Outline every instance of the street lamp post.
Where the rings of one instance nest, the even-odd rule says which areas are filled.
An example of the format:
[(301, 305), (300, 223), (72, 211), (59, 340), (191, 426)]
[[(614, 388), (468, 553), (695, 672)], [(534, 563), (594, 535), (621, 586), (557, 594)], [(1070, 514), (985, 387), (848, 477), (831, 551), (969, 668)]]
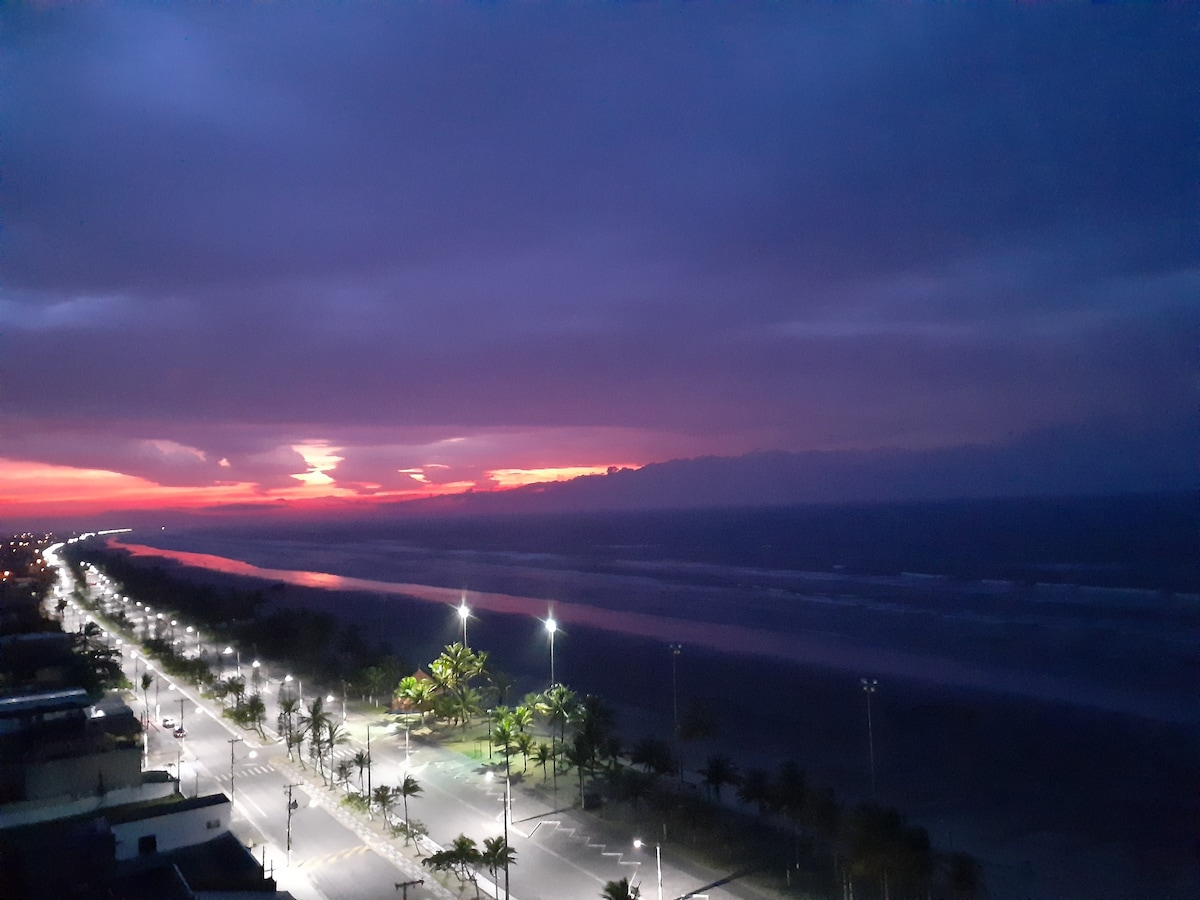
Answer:
[(510, 780), (509, 774), (506, 765), (505, 794), (504, 826), (505, 868), (505, 900), (509, 900), (510, 895), (509, 884), (509, 864), (508, 860), (509, 836), (509, 821), (511, 817), (511, 803)]
[(241, 678), (240, 657), (240, 649), (235, 650), (232, 646), (228, 646), (222, 651), (225, 656), (236, 654), (236, 673), (237, 677)]
[(470, 616), (470, 610), (465, 601), (465, 594), (461, 599), (460, 604), (456, 609), (458, 615), (462, 623), (463, 635), (463, 647), (469, 646), (467, 636), (467, 621)]
[[(657, 894), (658, 900), (662, 900), (663, 896), (662, 871), (661, 862), (661, 842), (655, 842), (656, 854), (657, 882)], [(644, 846), (644, 842), (640, 839), (635, 839), (634, 844), (635, 848), (640, 848)]]
[(555, 635), (557, 631), (557, 623), (551, 613), (545, 621), (544, 624), (549, 636), (550, 658), (550, 685), (552, 686), (556, 683), (555, 676), (555, 653), (554, 649), (555, 643)]
[(682, 784), (683, 772), (679, 727), (677, 677), (677, 663), (683, 646), (678, 643), (672, 643), (670, 647), (672, 654), (672, 694), (673, 716), (673, 736), (676, 759), (680, 770), (680, 779)]
[(860, 682), (866, 695), (870, 770), (872, 794), (872, 800), (876, 799), (876, 773), (873, 737), (873, 730), (871, 701), (872, 695), (876, 692), (878, 683), (876, 679), (861, 678)]
[[(503, 819), (503, 838), (506, 851), (509, 845), (509, 821), (511, 814), (511, 803), (510, 778), (508, 764), (508, 755), (505, 759), (506, 765)], [(505, 873), (505, 899), (509, 899), (509, 869), (506, 852)], [(485, 780), (490, 783), (494, 778), (494, 772), (490, 770), (486, 774)]]
[[(231, 807), (234, 802), (235, 794), (235, 746), (238, 742), (242, 742), (244, 738), (236, 736), (227, 740), (230, 745), (230, 797)], [(247, 758), (255, 758), (257, 755), (255, 751), (251, 751)]]
[(303, 704), (302, 685), (302, 679), (295, 679), (290, 673), (284, 676), (283, 682), (289, 684), (295, 680), (298, 686), (297, 695), (298, 702), (302, 708)]

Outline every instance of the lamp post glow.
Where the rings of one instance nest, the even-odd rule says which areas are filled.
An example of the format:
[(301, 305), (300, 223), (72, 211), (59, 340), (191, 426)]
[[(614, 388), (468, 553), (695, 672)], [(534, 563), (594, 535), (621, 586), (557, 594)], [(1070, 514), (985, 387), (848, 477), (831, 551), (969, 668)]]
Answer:
[(240, 650), (235, 650), (232, 646), (228, 646), (221, 652), (227, 656), (232, 654), (236, 654), (236, 671), (237, 677), (241, 678), (240, 657)]
[[(657, 879), (657, 894), (658, 900), (662, 900), (663, 896), (662, 874), (661, 861), (661, 844), (655, 841), (656, 855)], [(635, 848), (640, 848), (644, 846), (644, 842), (640, 839), (635, 839), (633, 843)]]
[(549, 635), (550, 655), (550, 683), (552, 687), (555, 683), (555, 653), (554, 649), (555, 641), (555, 635), (557, 631), (557, 623), (551, 614), (545, 621), (544, 625)]
[(461, 599), (460, 604), (456, 609), (458, 615), (462, 623), (463, 635), (463, 647), (469, 647), (467, 637), (467, 621), (470, 616), (470, 608), (465, 604), (465, 594)]

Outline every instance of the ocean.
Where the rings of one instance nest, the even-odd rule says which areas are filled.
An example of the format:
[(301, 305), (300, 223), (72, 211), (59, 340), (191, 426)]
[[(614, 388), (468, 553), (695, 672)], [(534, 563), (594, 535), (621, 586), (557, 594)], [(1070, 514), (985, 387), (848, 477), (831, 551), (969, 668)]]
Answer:
[(724, 723), (716, 739), (689, 750), (698, 766), (712, 749), (729, 750), (743, 768), (796, 757), (814, 783), (832, 784), (849, 803), (869, 795), (863, 677), (879, 680), (874, 706), (879, 796), (928, 828), (936, 841), (983, 857), (995, 896), (1197, 896), (1200, 890), (1195, 867), (1197, 671), (1200, 654), (1200, 568), (1197, 564), (1195, 498), (1189, 494), (746, 510), (424, 518), (137, 532), (119, 540), (152, 560), (161, 555), (205, 569), (296, 586), (286, 601), (335, 612), (421, 664), (462, 633), (449, 604), (472, 606), (471, 641), (530, 690), (547, 681), (548, 647), (540, 621), (551, 611), (562, 627), (555, 639), (557, 678), (580, 690), (602, 693), (621, 708), (629, 744), (645, 733), (668, 734), (675, 687), (681, 707), (706, 706)]

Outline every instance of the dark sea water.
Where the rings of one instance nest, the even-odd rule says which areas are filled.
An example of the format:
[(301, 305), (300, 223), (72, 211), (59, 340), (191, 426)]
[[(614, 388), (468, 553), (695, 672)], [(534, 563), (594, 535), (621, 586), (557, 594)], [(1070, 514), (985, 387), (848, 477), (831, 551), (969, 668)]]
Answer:
[(1197, 662), (1200, 658), (1200, 584), (1195, 497), (1174, 495), (887, 506), (402, 520), (253, 530), (231, 528), (126, 535), (123, 542), (218, 559), (177, 558), (206, 568), (296, 585), (290, 601), (327, 609), (364, 625), (374, 637), (423, 662), (461, 632), (447, 606), (463, 596), (476, 612), (470, 639), (531, 689), (546, 681), (547, 638), (536, 618), (552, 607), (563, 629), (556, 638), (557, 678), (580, 689), (603, 693), (622, 707), (628, 739), (670, 732), (672, 642), (684, 645), (677, 668), (680, 706), (707, 705), (724, 723), (718, 739), (688, 750), (697, 765), (714, 749), (730, 750), (745, 768), (794, 755), (817, 782), (831, 784), (850, 802), (868, 795), (863, 675), (880, 680), (875, 703), (879, 796), (930, 829), (936, 843), (970, 850), (985, 859), (994, 896), (1200, 896), (1196, 872)]

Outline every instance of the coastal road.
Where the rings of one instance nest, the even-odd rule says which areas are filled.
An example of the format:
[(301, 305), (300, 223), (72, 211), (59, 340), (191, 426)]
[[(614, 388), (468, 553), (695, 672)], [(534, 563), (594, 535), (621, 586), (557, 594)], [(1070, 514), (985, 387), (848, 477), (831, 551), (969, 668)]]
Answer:
[[(412, 886), (407, 893), (412, 900), (445, 900), (451, 895), (437, 885), (412, 861), (381, 856), (329, 809), (329, 801), (316, 790), (298, 784), (291, 792), (299, 807), (292, 814), (292, 853), (287, 854), (287, 779), (276, 763), (283, 754), (281, 747), (268, 745), (219, 717), (219, 706), (200, 697), (191, 686), (182, 684), (140, 656), (125, 651), (121, 664), (135, 689), (127, 700), (136, 712), (146, 716), (147, 769), (161, 769), (179, 777), (181, 791), (190, 796), (221, 792), (234, 797), (233, 830), (276, 877), (281, 888), (292, 892), (300, 900), (348, 900), (397, 896), (396, 884), (424, 878), (427, 886)], [(115, 624), (68, 603), (63, 627), (74, 630), (92, 619), (112, 633)], [(179, 721), (181, 714), (187, 737), (177, 738), (161, 723), (164, 716)], [(144, 701), (139, 679), (147, 670), (156, 678)], [(88, 589), (92, 599), (99, 599), (96, 587)], [(73, 588), (66, 573), (64, 587)]]

